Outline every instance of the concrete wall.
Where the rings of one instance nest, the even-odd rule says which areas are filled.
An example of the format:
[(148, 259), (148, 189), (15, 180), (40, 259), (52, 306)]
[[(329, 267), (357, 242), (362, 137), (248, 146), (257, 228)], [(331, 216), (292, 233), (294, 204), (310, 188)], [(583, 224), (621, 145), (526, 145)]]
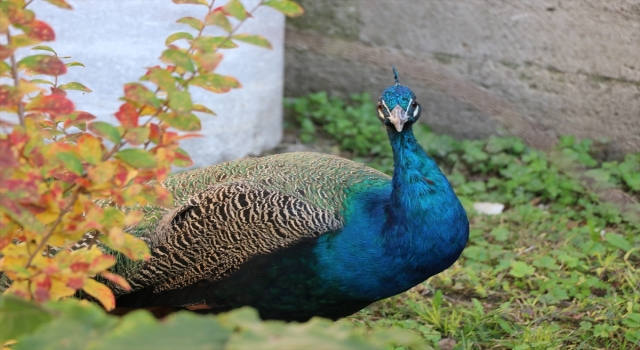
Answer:
[(640, 151), (640, 0), (568, 0), (522, 1), (492, 0), (299, 0), (306, 10), (305, 16), (287, 21), (285, 95), (294, 96), (324, 90), (339, 94), (367, 91), (377, 98), (382, 89), (392, 83), (391, 64), (398, 66), (402, 83), (413, 88), (424, 108), (423, 119), (437, 131), (470, 138), (485, 137), (503, 130), (525, 138), (532, 145), (543, 148), (551, 146), (559, 135), (571, 134), (580, 137), (611, 140), (604, 151), (608, 157), (619, 157), (621, 152)]
[[(175, 5), (169, 0), (156, 1), (142, 0), (111, 1), (97, 0), (71, 0), (74, 11), (62, 10), (41, 0), (37, 0), (30, 7), (35, 10), (38, 17), (52, 26), (56, 32), (56, 41), (46, 44), (52, 47), (62, 56), (68, 56), (85, 64), (86, 68), (71, 67), (67, 75), (61, 77), (60, 82), (79, 81), (94, 91), (87, 94), (70, 91), (70, 96), (79, 109), (92, 113), (104, 120), (115, 122), (114, 114), (122, 102), (117, 99), (123, 95), (123, 84), (134, 81), (144, 74), (147, 67), (158, 65), (161, 52), (165, 49), (164, 42), (168, 35), (177, 31), (188, 31), (189, 27), (174, 22), (178, 19), (187, 16), (203, 18), (206, 13), (205, 6)], [(264, 35), (275, 49), (269, 50), (241, 43), (239, 48), (224, 51), (225, 58), (217, 69), (218, 73), (235, 77), (244, 85), (241, 89), (218, 95), (206, 92), (200, 89), (192, 89), (194, 101), (204, 104), (216, 112), (218, 117), (202, 116), (202, 134), (206, 137), (182, 141), (182, 145), (191, 155), (197, 167), (208, 165), (253, 154), (257, 154), (278, 144), (282, 135), (282, 103), (284, 48), (284, 16), (273, 9), (263, 7), (258, 10), (254, 18), (246, 21), (240, 31)], [(247, 9), (252, 9), (259, 0), (241, 0)], [(222, 30), (208, 29), (211, 34), (223, 35)], [(22, 56), (34, 53), (21, 50)], [(219, 1), (222, 6), (227, 1)]]

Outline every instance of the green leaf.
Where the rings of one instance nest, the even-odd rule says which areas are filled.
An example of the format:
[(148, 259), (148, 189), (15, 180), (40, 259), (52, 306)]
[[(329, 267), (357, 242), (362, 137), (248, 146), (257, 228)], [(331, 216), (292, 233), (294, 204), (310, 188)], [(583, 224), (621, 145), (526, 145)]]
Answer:
[(48, 51), (53, 53), (57, 55), (57, 53), (50, 47), (49, 46), (39, 45), (40, 46), (35, 46), (30, 49), (33, 50), (39, 50)]
[(53, 310), (57, 317), (52, 321), (39, 328), (36, 332), (20, 339), (15, 346), (14, 350), (51, 349), (87, 349), (97, 342), (118, 323), (117, 318), (106, 314), (100, 307), (92, 303), (81, 303), (76, 300), (66, 300), (61, 302), (49, 303), (45, 307)]
[(199, 31), (204, 27), (204, 24), (199, 20), (195, 18), (191, 17), (185, 17), (176, 21), (177, 23), (186, 24)]
[(624, 251), (625, 252), (627, 252), (633, 248), (629, 242), (622, 236), (614, 233), (606, 233), (605, 236), (605, 241), (612, 245), (613, 246), (618, 248)]
[(112, 125), (108, 123), (100, 121), (95, 121), (97, 122), (93, 122), (88, 126), (89, 130), (100, 136), (105, 138), (117, 144), (121, 144), (121, 136), (119, 131)]
[(205, 25), (213, 25), (218, 26), (222, 28), (227, 32), (231, 32), (233, 28), (230, 22), (227, 17), (223, 11), (214, 10), (207, 14), (205, 21)]
[(38, 328), (52, 320), (51, 314), (41, 307), (37, 305), (12, 296), (0, 296), (0, 326), (0, 345), (11, 339), (16, 339), (27, 334), (34, 333)]
[(231, 36), (233, 39), (254, 45), (270, 49), (272, 49), (271, 45), (267, 39), (260, 35), (239, 34)]
[(174, 3), (179, 4), (190, 4), (203, 5), (208, 6), (208, 4), (206, 0), (172, 0)]
[(8, 63), (4, 61), (0, 61), (0, 75), (7, 73), (11, 71), (11, 68)]
[(68, 4), (65, 0), (44, 0), (48, 2), (50, 2), (49, 3), (61, 8), (71, 10), (72, 8), (72, 6)]
[(268, 0), (264, 2), (264, 5), (271, 7), (279, 11), (289, 17), (296, 17), (302, 15), (304, 12), (303, 8), (296, 3), (292, 1), (286, 0)]
[(494, 236), (497, 241), (503, 242), (507, 240), (509, 236), (509, 231), (507, 228), (503, 227), (499, 227), (492, 229), (490, 233), (493, 237)]
[(185, 39), (189, 41), (193, 40), (193, 38), (192, 34), (185, 32), (178, 32), (171, 34), (165, 41), (165, 45), (169, 45), (174, 42), (181, 39)]
[(176, 129), (184, 131), (197, 131), (201, 129), (201, 124), (200, 119), (196, 116), (192, 114), (184, 115), (179, 115), (173, 114), (166, 113), (158, 115), (158, 118), (170, 126)]
[(139, 106), (150, 106), (154, 108), (159, 108), (161, 104), (153, 92), (152, 92), (143, 85), (138, 83), (131, 83), (124, 86), (125, 95), (126, 99), (130, 100)]
[(181, 116), (191, 114), (192, 108), (191, 94), (187, 91), (175, 91), (170, 94), (169, 99), (169, 106), (177, 115)]
[(76, 174), (81, 175), (83, 172), (83, 168), (82, 163), (78, 155), (72, 152), (61, 152), (56, 154), (56, 157), (61, 160), (64, 164), (66, 169), (71, 171)]
[(85, 66), (85, 65), (79, 62), (73, 61), (75, 62), (67, 63), (66, 66), (69, 67), (79, 66), (84, 68)]
[(175, 90), (176, 81), (172, 74), (168, 71), (158, 67), (156, 67), (149, 70), (149, 71), (145, 76), (141, 77), (141, 80), (146, 81), (151, 81), (163, 90), (167, 92), (170, 92)]
[(193, 110), (198, 112), (210, 114), (214, 116), (218, 115), (217, 114), (205, 106), (200, 104), (194, 104), (193, 106)]
[(511, 269), (510, 274), (515, 277), (520, 278), (533, 275), (535, 272), (535, 268), (521, 261), (516, 261), (511, 263)]
[(148, 140), (150, 133), (150, 129), (147, 127), (136, 127), (127, 129), (127, 133), (123, 136), (129, 143), (135, 146), (142, 144)]
[(187, 152), (181, 148), (175, 149), (176, 155), (174, 159), (172, 164), (181, 167), (188, 167), (193, 165), (193, 162), (191, 158)]
[(199, 75), (192, 79), (190, 83), (192, 85), (200, 87), (212, 92), (219, 93), (225, 93), (229, 91), (233, 88), (240, 88), (241, 84), (234, 78), (232, 77), (215, 74), (207, 74), (203, 75)]
[(215, 318), (205, 317), (184, 311), (170, 315), (160, 323), (149, 313), (145, 311), (137, 311), (126, 315), (118, 325), (103, 340), (97, 349), (129, 349), (134, 348), (157, 349), (224, 349), (232, 332), (221, 325)]
[(225, 49), (234, 48), (239, 46), (232, 41), (224, 37), (220, 37), (202, 36), (194, 40), (193, 47), (205, 53), (212, 53), (219, 48)]
[(230, 0), (223, 6), (224, 12), (228, 13), (239, 20), (244, 20), (247, 16), (246, 10), (242, 4), (239, 0)]
[(157, 163), (153, 155), (144, 150), (140, 149), (135, 149), (134, 148), (121, 150), (115, 154), (115, 158), (119, 159), (132, 166), (137, 168), (146, 169), (150, 169), (155, 167)]
[(64, 84), (59, 86), (58, 88), (64, 90), (75, 90), (89, 93), (93, 91), (92, 90), (80, 83), (76, 82), (69, 82), (71, 83)]
[(194, 65), (190, 57), (187, 53), (177, 49), (170, 48), (166, 50), (162, 53), (161, 60), (165, 62), (173, 64), (189, 72), (193, 72), (195, 69)]
[(47, 84), (53, 86), (54, 84), (53, 82), (43, 79), (31, 79), (30, 81), (31, 83), (42, 84)]

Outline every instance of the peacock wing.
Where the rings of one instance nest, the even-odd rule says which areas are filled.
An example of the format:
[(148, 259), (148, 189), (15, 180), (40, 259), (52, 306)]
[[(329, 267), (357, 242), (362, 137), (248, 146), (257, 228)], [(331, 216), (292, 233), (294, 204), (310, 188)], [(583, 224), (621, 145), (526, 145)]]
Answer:
[(297, 196), (270, 189), (260, 184), (247, 181), (235, 181), (216, 185), (191, 197), (181, 206), (167, 213), (156, 229), (155, 237), (156, 243), (152, 250), (152, 258), (143, 263), (128, 279), (134, 291), (152, 286), (155, 293), (182, 288), (204, 279), (212, 281), (221, 279), (237, 269), (250, 258), (284, 248), (302, 239), (317, 237), (326, 232), (334, 231), (342, 227), (342, 219), (331, 210), (323, 209)]

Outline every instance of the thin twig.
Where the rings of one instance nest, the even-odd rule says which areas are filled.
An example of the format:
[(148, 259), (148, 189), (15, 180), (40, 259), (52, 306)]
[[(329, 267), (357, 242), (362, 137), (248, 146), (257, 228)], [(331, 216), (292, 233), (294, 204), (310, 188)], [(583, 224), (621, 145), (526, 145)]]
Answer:
[[(14, 53), (10, 57), (11, 65), (12, 77), (14, 81), (14, 84), (17, 90), (19, 87), (19, 79), (17, 66), (16, 59)], [(24, 112), (24, 107), (21, 100), (18, 103), (18, 115), (21, 126), (25, 127)], [(10, 47), (12, 43), (12, 39), (8, 30), (7, 32), (7, 42)]]
[(75, 191), (72, 196), (69, 202), (61, 212), (54, 223), (50, 227), (48, 231), (36, 248), (34, 252), (32, 252), (26, 264), (25, 268), (28, 268), (37, 254), (46, 244), (46, 243), (62, 220), (67, 211), (71, 209), (71, 208), (75, 203), (79, 195), (79, 191)]

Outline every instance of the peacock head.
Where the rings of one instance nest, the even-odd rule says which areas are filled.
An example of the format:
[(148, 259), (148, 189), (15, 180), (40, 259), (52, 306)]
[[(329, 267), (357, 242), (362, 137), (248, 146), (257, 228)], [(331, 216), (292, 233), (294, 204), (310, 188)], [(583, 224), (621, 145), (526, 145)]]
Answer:
[(421, 107), (416, 100), (415, 94), (408, 88), (399, 84), (398, 73), (394, 65), (392, 68), (394, 73), (395, 85), (386, 88), (379, 99), (377, 107), (378, 117), (387, 127), (393, 125), (398, 132), (402, 132), (404, 125), (410, 125), (416, 122), (420, 116)]

